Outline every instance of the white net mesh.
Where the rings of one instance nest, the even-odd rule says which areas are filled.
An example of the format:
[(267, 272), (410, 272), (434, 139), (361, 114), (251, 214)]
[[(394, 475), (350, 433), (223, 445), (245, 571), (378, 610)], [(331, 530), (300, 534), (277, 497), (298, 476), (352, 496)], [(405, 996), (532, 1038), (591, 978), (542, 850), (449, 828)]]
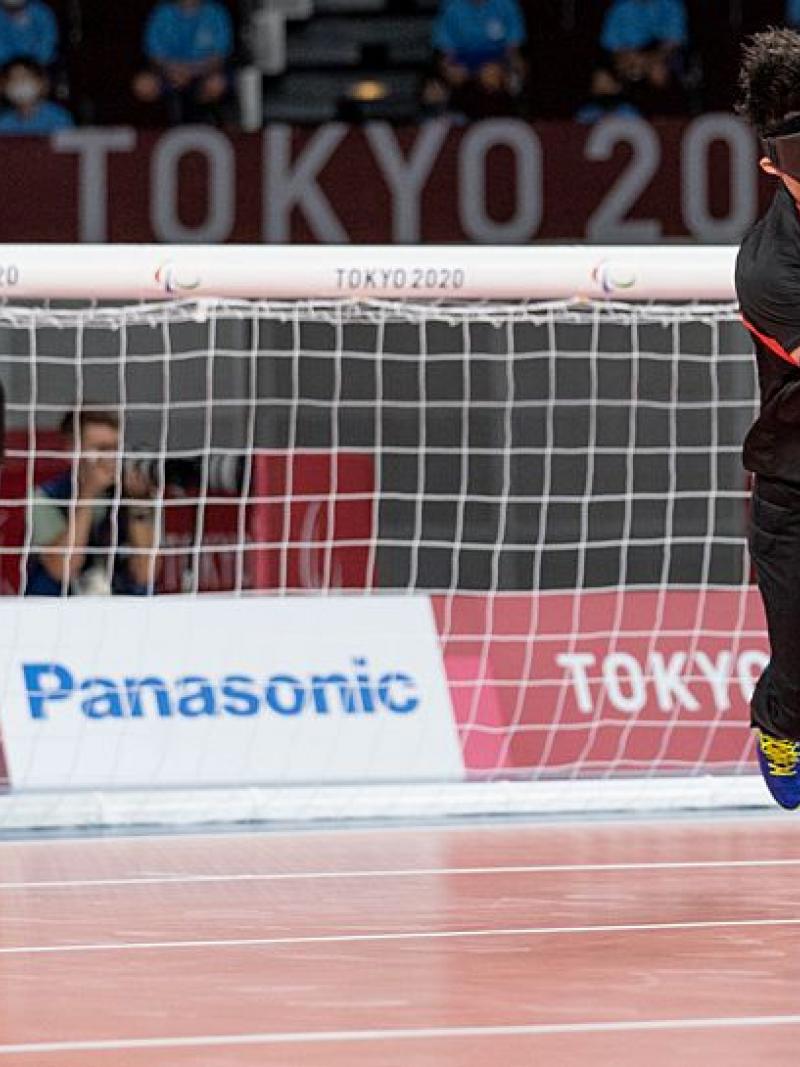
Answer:
[[(0, 313), (0, 369), (9, 399), (7, 464), (3, 479), (2, 581), (6, 594), (23, 591), (47, 546), (36, 541), (43, 486), (62, 476), (77, 493), (81, 452), (56, 432), (64, 410), (113, 410), (120, 417), (120, 442), (105, 524), (85, 563), (106, 590), (143, 558), (152, 613), (164, 595), (418, 594), (430, 597), (466, 777), (511, 779), (728, 774), (751, 770), (746, 701), (767, 654), (744, 543), (748, 489), (739, 451), (755, 410), (757, 385), (750, 347), (732, 306), (528, 305), (399, 306), (391, 304), (190, 302), (164, 305), (64, 310), (5, 307)], [(152, 544), (132, 544), (130, 512), (142, 507), (142, 480), (155, 518)], [(80, 584), (67, 574), (59, 592)]]

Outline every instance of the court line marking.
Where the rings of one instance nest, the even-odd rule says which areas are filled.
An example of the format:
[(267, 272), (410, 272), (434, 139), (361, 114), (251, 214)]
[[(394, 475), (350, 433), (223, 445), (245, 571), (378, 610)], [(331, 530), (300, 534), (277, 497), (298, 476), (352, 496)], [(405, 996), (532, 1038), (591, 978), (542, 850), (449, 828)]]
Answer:
[(500, 875), (556, 873), (640, 872), (644, 871), (788, 868), (800, 866), (800, 859), (781, 859), (714, 861), (685, 861), (641, 863), (525, 865), (434, 868), (419, 868), (325, 871), (269, 872), (249, 872), (234, 874), (163, 874), (118, 878), (0, 882), (0, 891), (41, 889), (114, 888), (161, 885), (170, 886), (241, 883), (363, 879)]
[(661, 923), (640, 923), (553, 927), (488, 928), (453, 930), (419, 930), (357, 934), (338, 934), (252, 938), (126, 942), (70, 943), (60, 945), (0, 946), (0, 956), (38, 955), (88, 952), (128, 952), (156, 950), (297, 946), (323, 944), (378, 943), (423, 940), (451, 940), (477, 938), (542, 936), (611, 933), (648, 932), (800, 926), (800, 917), (726, 920), (703, 920)]
[(590, 1022), (545, 1024), (346, 1030), (238, 1034), (230, 1035), (201, 1035), (190, 1037), (93, 1040), (0, 1045), (0, 1055), (21, 1054), (38, 1054), (53, 1052), (109, 1051), (294, 1044), (311, 1044), (456, 1038), (561, 1035), (596, 1033), (618, 1033), (735, 1028), (761, 1028), (799, 1025), (800, 1015), (778, 1016), (747, 1016)]

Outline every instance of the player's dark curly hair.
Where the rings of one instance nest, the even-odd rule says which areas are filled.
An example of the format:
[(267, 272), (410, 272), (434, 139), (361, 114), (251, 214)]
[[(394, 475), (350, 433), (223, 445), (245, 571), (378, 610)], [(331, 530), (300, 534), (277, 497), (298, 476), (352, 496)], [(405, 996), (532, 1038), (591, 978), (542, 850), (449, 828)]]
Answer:
[(770, 28), (751, 37), (744, 45), (739, 79), (740, 99), (736, 111), (751, 122), (761, 137), (772, 136), (788, 118), (800, 115), (800, 33), (787, 28)]

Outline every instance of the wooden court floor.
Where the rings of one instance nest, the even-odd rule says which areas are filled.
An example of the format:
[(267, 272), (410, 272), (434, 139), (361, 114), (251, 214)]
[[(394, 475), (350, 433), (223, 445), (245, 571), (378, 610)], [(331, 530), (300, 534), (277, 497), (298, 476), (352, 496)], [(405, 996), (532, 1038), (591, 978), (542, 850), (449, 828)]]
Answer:
[(659, 1067), (719, 1062), (731, 1067), (795, 1063), (800, 1045), (800, 821), (779, 815), (739, 820), (476, 825), (439, 828), (0, 841), (0, 1067), (424, 1067), (444, 1065), (523, 1067)]

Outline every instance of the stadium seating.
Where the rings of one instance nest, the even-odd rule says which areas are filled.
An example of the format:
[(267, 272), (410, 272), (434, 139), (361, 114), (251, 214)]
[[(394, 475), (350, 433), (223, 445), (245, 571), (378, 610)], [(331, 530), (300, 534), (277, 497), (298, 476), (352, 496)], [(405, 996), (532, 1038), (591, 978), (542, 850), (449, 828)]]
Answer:
[[(349, 121), (380, 119), (401, 123), (420, 119), (420, 88), (431, 61), (431, 29), (440, 0), (226, 0), (238, 24), (240, 49), (236, 61), (250, 69), (249, 92), (257, 98), (256, 121), (314, 123), (338, 119)], [(130, 91), (131, 78), (143, 62), (141, 48), (142, 26), (155, 0), (129, 0), (123, 5), (110, 5), (104, 0), (50, 0), (62, 28), (63, 60), (56, 79), (58, 95), (69, 100), (79, 123), (143, 123), (154, 119), (135, 110)], [(529, 93), (523, 112), (533, 118), (569, 118), (584, 101), (597, 55), (600, 26), (610, 0), (523, 0), (528, 25)], [(734, 102), (741, 38), (782, 20), (784, 0), (687, 0), (693, 46), (690, 68), (689, 111), (729, 110)]]
[(420, 79), (430, 59), (430, 37), (433, 13), (427, 2), (405, 4), (401, 9), (386, 0), (322, 0), (314, 4), (313, 19), (287, 20), (284, 70), (274, 69), (268, 60), (281, 52), (273, 40), (266, 50), (260, 33), (251, 38), (254, 63), (265, 73), (264, 119), (268, 121), (317, 122), (339, 118), (354, 121), (375, 118), (397, 121), (413, 121), (417, 117)]

